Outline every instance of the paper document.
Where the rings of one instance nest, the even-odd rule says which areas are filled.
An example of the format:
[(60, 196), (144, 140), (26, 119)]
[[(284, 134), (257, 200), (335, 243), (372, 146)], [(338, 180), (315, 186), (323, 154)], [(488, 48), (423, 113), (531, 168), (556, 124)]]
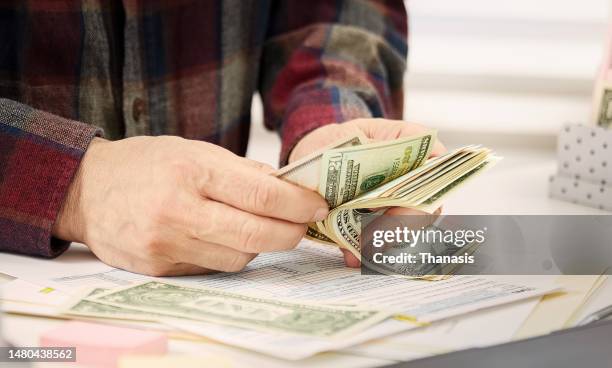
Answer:
[(410, 360), (451, 351), (497, 344), (510, 341), (521, 325), (527, 318), (538, 302), (537, 298), (521, 301), (476, 312), (434, 323), (429, 326), (404, 332), (391, 336), (366, 342), (340, 351), (347, 353), (375, 358), (380, 357), (402, 361)]
[[(405, 321), (395, 320), (388, 320), (363, 332), (341, 340), (336, 340), (295, 337), (286, 335), (272, 334), (233, 328), (229, 328), (211, 324), (180, 320), (168, 320), (167, 323), (182, 330), (210, 338), (214, 340), (262, 353), (281, 358), (295, 360), (306, 358), (320, 352), (342, 349), (372, 340), (381, 338), (410, 330), (417, 332), (419, 325)], [(499, 338), (502, 339), (513, 334), (519, 324), (531, 310), (530, 306), (522, 308), (511, 309), (510, 313), (519, 311), (520, 320), (509, 333)], [(371, 354), (364, 354), (373, 357), (384, 358), (385, 354), (379, 354), (380, 350), (375, 349)], [(474, 325), (458, 327), (457, 332), (467, 332)], [(434, 339), (440, 332), (436, 326), (431, 333)], [(452, 314), (456, 311), (461, 314), (460, 310), (449, 308), (448, 315)], [(472, 307), (477, 310), (479, 303), (474, 301)], [(398, 348), (396, 343), (396, 355), (404, 349)], [(355, 353), (351, 348), (343, 352)], [(385, 359), (394, 359), (398, 356), (389, 356)], [(522, 297), (519, 293), (516, 300), (521, 299)], [(401, 342), (403, 335), (397, 335)], [(402, 359), (410, 356), (401, 355)], [(359, 350), (365, 345), (359, 345)]]
[(562, 275), (557, 277), (556, 283), (560, 286), (564, 288), (564, 292), (548, 295), (541, 300), (525, 322), (517, 332), (515, 338), (526, 338), (534, 336), (546, 334), (565, 327), (570, 327), (574, 319), (573, 316), (578, 311), (595, 288), (600, 285), (600, 281), (604, 280), (608, 276), (574, 275)]
[[(434, 282), (379, 275), (361, 275), (360, 270), (345, 267), (338, 249), (317, 245), (305, 239), (299, 247), (290, 251), (260, 254), (243, 272), (181, 277), (161, 278), (177, 283), (214, 288), (260, 296), (319, 302), (323, 301), (378, 306), (411, 316), (425, 322), (547, 293), (551, 288), (541, 288), (542, 281), (536, 282), (529, 276), (457, 276)], [(39, 259), (32, 268), (24, 261), (17, 271), (14, 266), (7, 271), (1, 258), (12, 255), (0, 255), (0, 271), (42, 285), (56, 288), (62, 291), (72, 293), (85, 287), (115, 287), (148, 280), (152, 278), (116, 269), (103, 265), (94, 258), (81, 256), (79, 248), (79, 258), (73, 257), (70, 251), (58, 258), (58, 263), (53, 266), (55, 260), (46, 260), (42, 274), (48, 278), (39, 278)], [(64, 257), (71, 262), (62, 262)]]
[(576, 314), (574, 322), (578, 322), (592, 313), (612, 305), (612, 278), (609, 277), (603, 280), (599, 288), (592, 293), (589, 297), (585, 304)]
[[(242, 272), (182, 277), (164, 278), (175, 283), (213, 288), (272, 298), (359, 305), (383, 308), (404, 316), (402, 321), (391, 319), (353, 336), (339, 341), (317, 338), (308, 338), (265, 333), (207, 323), (173, 321), (172, 326), (226, 343), (288, 359), (301, 359), (323, 351), (338, 349), (421, 326), (423, 322), (436, 321), (489, 307), (542, 295), (550, 292), (554, 287), (536, 282), (531, 278), (523, 276), (458, 276), (436, 282), (381, 275), (362, 275), (360, 270), (345, 268), (339, 250), (313, 244), (309, 241), (303, 241), (297, 249), (284, 252), (261, 254)], [(109, 288), (152, 279), (148, 277), (104, 266), (94, 258), (88, 257), (77, 247), (77, 255), (71, 255), (72, 249), (56, 260), (34, 260), (27, 258), (30, 263), (11, 255), (0, 254), (0, 271), (48, 287), (53, 287), (66, 293), (73, 294), (84, 287), (98, 287)], [(19, 267), (5, 267), (2, 257), (18, 258)]]

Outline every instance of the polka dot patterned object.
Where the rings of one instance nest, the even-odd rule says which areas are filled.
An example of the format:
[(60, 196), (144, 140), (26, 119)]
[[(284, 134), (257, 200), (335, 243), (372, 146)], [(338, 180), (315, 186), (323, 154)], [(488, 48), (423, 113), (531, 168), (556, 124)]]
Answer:
[(558, 174), (550, 177), (550, 196), (554, 198), (603, 210), (612, 211), (612, 186), (599, 184), (584, 180), (576, 180), (575, 178)]
[(565, 176), (572, 177), (577, 177), (581, 180), (589, 180), (597, 184), (603, 180), (612, 185), (612, 131), (597, 127), (573, 124), (564, 127), (559, 136), (557, 149), (559, 164), (559, 173)]
[(558, 173), (550, 178), (550, 196), (556, 198), (605, 210), (612, 211), (612, 131), (597, 127), (573, 124), (569, 124), (564, 127), (560, 133), (557, 147), (558, 155)]

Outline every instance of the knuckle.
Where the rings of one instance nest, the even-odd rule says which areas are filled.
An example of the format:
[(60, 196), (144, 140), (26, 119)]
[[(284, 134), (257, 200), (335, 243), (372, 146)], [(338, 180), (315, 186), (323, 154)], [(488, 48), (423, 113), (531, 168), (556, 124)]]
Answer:
[(177, 200), (176, 193), (168, 187), (168, 190), (161, 187), (150, 200), (147, 210), (148, 219), (152, 228), (162, 227), (162, 228), (171, 224), (178, 218), (183, 210)]
[(329, 205), (317, 195), (313, 195), (310, 193), (305, 193), (300, 197), (301, 201), (294, 203), (294, 208), (297, 208), (292, 214), (294, 218), (294, 221), (303, 224), (311, 222), (316, 213), (319, 208), (324, 208)]
[(191, 173), (193, 169), (193, 164), (190, 159), (182, 158), (178, 158), (168, 161), (165, 168), (167, 174), (169, 178), (181, 178), (185, 177)]
[(290, 238), (289, 242), (290, 248), (295, 248), (305, 235), (308, 227), (309, 226), (305, 225), (296, 224), (290, 233)]
[(250, 261), (252, 258), (249, 254), (240, 253), (235, 256), (229, 260), (229, 261), (225, 266), (223, 271), (228, 272), (237, 272), (243, 270)]
[(155, 228), (162, 227), (169, 224), (172, 220), (172, 215), (174, 212), (170, 209), (170, 205), (166, 205), (164, 199), (158, 198), (152, 205), (149, 211), (149, 220), (151, 224), (150, 228)]
[(220, 219), (223, 214), (218, 210), (217, 206), (213, 206), (209, 205), (207, 207), (205, 202), (206, 209), (209, 216), (205, 219), (198, 221), (198, 225), (194, 227), (191, 231), (193, 236), (197, 239), (204, 240), (210, 239), (213, 235), (218, 233), (218, 223)]
[(144, 239), (142, 243), (143, 245), (143, 255), (148, 259), (154, 260), (160, 257), (161, 253), (161, 248), (160, 244), (156, 239), (152, 237), (147, 237), (149, 238)]
[(258, 253), (262, 239), (263, 232), (261, 223), (258, 220), (249, 219), (242, 222), (239, 231), (239, 241), (241, 246), (244, 251), (251, 253)]
[(278, 198), (278, 189), (276, 186), (268, 185), (264, 180), (260, 180), (252, 184), (252, 190), (250, 191), (248, 201), (253, 208), (258, 209), (262, 211), (267, 212), (275, 208), (277, 204)]
[(155, 232), (150, 232), (152, 233), (141, 240), (142, 247), (141, 248), (142, 256), (146, 259), (153, 264), (160, 262), (172, 263), (173, 261), (172, 253), (165, 244)]
[(173, 266), (172, 264), (169, 264), (161, 262), (153, 262), (148, 265), (148, 266), (144, 271), (145, 274), (151, 276), (155, 277), (159, 277), (168, 276), (172, 274)]
[(153, 153), (152, 159), (154, 163), (152, 169), (157, 177), (173, 183), (186, 177), (189, 177), (197, 166), (194, 159), (188, 153), (183, 151), (182, 154), (176, 154), (176, 151), (169, 151), (165, 148)]
[(216, 181), (218, 175), (221, 175), (221, 173), (217, 173), (215, 176), (214, 169), (205, 165), (201, 165), (198, 169), (195, 178), (195, 186), (197, 191), (204, 194), (209, 192), (211, 188), (218, 185), (218, 180)]

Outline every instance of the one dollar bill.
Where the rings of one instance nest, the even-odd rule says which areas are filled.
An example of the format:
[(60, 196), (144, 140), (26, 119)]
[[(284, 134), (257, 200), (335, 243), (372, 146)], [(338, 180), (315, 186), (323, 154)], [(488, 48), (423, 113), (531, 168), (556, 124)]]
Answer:
[(269, 299), (212, 289), (191, 287), (158, 281), (149, 281), (109, 291), (86, 299), (89, 301), (119, 308), (128, 311), (136, 310), (152, 314), (210, 322), (263, 331), (272, 331), (316, 337), (333, 338), (357, 332), (373, 325), (389, 317), (391, 313), (384, 311), (362, 307), (315, 304)]
[(77, 295), (60, 307), (60, 313), (65, 315), (86, 317), (91, 318), (118, 319), (124, 320), (145, 321), (150, 321), (157, 322), (163, 319), (171, 316), (134, 309), (101, 303), (94, 300), (95, 297), (110, 291), (109, 289), (99, 288), (94, 288)]

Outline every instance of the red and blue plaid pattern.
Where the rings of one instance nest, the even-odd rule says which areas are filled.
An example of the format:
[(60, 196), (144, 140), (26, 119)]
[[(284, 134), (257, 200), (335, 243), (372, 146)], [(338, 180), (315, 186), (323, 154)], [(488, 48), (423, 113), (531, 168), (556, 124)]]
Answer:
[(89, 141), (103, 129), (107, 138), (118, 139), (129, 136), (170, 134), (219, 144), (243, 156), (248, 139), (252, 94), (258, 91), (263, 98), (266, 126), (280, 132), (282, 140), (281, 162), (285, 162), (290, 150), (302, 136), (321, 125), (363, 117), (401, 118), (402, 112), (402, 79), (405, 68), (407, 23), (402, 0), (277, 0), (145, 1), (141, 0), (19, 1), (0, 1), (0, 181), (0, 250), (47, 256), (55, 256), (68, 245), (51, 237), (51, 228)]

